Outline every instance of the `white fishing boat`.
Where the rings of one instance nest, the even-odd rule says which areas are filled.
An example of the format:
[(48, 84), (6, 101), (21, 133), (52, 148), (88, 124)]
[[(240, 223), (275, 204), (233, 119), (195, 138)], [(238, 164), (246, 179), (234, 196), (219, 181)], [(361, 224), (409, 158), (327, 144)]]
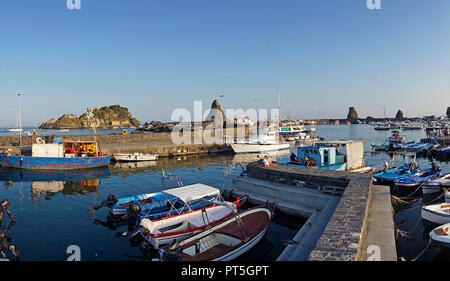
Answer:
[(450, 247), (450, 223), (448, 223), (437, 227), (430, 232), (429, 235), (432, 240), (433, 241), (438, 243), (446, 247)]
[(148, 161), (156, 161), (160, 155), (156, 154), (152, 154), (134, 153), (119, 153), (117, 154), (113, 154), (112, 156), (115, 161), (120, 162), (129, 162)]
[(450, 223), (450, 203), (441, 203), (437, 204), (429, 205), (422, 207), (422, 212), (421, 214), (423, 219), (436, 224), (443, 224)]
[(271, 130), (259, 135), (255, 135), (251, 138), (247, 140), (239, 140), (234, 143), (230, 144), (235, 153), (258, 153), (288, 149), (290, 148), (290, 144), (285, 142), (285, 143), (279, 141), (277, 132), (273, 130)]
[(263, 207), (257, 207), (245, 211), (239, 214), (235, 211), (234, 216), (216, 225), (190, 237), (180, 242), (172, 243), (160, 250), (161, 260), (184, 261), (230, 261), (235, 259), (247, 252), (257, 244), (262, 238), (266, 232), (269, 225), (273, 218), (273, 208)]
[(427, 182), (422, 185), (422, 190), (423, 194), (428, 194), (438, 192), (442, 192), (444, 187), (445, 188), (450, 188), (450, 173), (441, 177)]

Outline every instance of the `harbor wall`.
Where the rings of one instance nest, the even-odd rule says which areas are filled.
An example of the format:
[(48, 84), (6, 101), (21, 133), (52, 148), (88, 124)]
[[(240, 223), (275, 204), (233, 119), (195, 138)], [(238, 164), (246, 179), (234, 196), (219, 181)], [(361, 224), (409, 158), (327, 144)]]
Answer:
[[(60, 135), (42, 136), (37, 136), (47, 143), (51, 143), (55, 137), (77, 141), (90, 141), (97, 140), (102, 152), (110, 154), (115, 153), (132, 153), (136, 152), (145, 153), (154, 153), (158, 154), (162, 157), (169, 156), (180, 156), (198, 154), (214, 153), (231, 152), (232, 150), (230, 146), (226, 144), (210, 144), (203, 138), (209, 136), (216, 137), (215, 130), (206, 130), (198, 132), (190, 132), (190, 138), (191, 144), (174, 144), (172, 140), (172, 133), (168, 132), (129, 134), (120, 134), (98, 135), (82, 135), (64, 136)], [(15, 154), (21, 152), (17, 149), (22, 142), (22, 147), (29, 147), (35, 142), (37, 137), (26, 136), (22, 136), (21, 141), (19, 136), (0, 136), (0, 148), (6, 149), (11, 148)], [(223, 136), (232, 137), (239, 135), (247, 136), (248, 130), (242, 130), (238, 127), (230, 130), (224, 129), (220, 138)], [(183, 132), (178, 135), (183, 138)]]
[[(391, 199), (389, 187), (373, 186), (372, 181), (372, 175), (367, 173), (356, 173), (279, 165), (267, 168), (260, 168), (256, 162), (247, 164), (248, 182), (244, 183), (239, 177), (234, 178), (233, 193), (246, 193), (262, 202), (266, 200), (275, 201), (281, 206), (280, 211), (295, 214), (295, 209), (301, 210), (301, 217), (306, 215), (308, 219), (277, 260), (347, 261), (381, 260), (388, 261), (397, 261)], [(307, 188), (316, 191), (315, 195), (325, 194), (329, 195), (329, 200), (317, 201), (297, 192), (297, 196), (292, 195), (295, 190)], [(381, 256), (377, 257), (372, 254), (372, 249), (379, 249)], [(314, 210), (305, 206), (320, 202)], [(304, 209), (311, 211), (309, 215)]]

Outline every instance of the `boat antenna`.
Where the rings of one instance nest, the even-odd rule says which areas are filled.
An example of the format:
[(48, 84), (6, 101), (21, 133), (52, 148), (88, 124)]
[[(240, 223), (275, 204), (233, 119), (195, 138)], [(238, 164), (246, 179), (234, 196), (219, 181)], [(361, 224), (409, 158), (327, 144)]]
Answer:
[(98, 151), (101, 155), (101, 148), (98, 140), (98, 136), (97, 134), (95, 122), (92, 121), (92, 119), (94, 116), (92, 109), (88, 107), (87, 109), (87, 113), (88, 123), (90, 123), (93, 129), (96, 143), (97, 143)]

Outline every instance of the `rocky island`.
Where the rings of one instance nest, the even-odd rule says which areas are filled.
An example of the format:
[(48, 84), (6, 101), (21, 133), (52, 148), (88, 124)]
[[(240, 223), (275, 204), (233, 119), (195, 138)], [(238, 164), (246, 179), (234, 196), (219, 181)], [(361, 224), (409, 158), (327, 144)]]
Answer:
[(104, 129), (113, 128), (140, 127), (140, 122), (132, 116), (128, 109), (119, 105), (113, 105), (109, 106), (105, 106), (100, 108), (94, 108), (92, 112), (94, 116), (90, 121), (85, 113), (78, 117), (76, 114), (64, 114), (58, 119), (53, 118), (46, 122), (40, 125), (39, 129), (90, 129), (95, 123), (95, 127)]

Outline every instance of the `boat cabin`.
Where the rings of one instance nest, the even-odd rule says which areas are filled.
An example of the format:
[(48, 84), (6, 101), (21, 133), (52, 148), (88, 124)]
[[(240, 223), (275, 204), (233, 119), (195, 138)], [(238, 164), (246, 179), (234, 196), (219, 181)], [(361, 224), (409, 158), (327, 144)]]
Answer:
[(94, 157), (99, 155), (97, 141), (74, 141), (69, 139), (65, 140), (60, 138), (55, 138), (53, 143), (47, 143), (43, 142), (32, 144), (32, 157), (57, 157), (59, 158), (64, 157)]
[(313, 146), (298, 147), (297, 156), (301, 164), (302, 163), (306, 166), (314, 166), (322, 169), (348, 171), (358, 169), (364, 167), (364, 141), (352, 141), (336, 140), (338, 141), (320, 142)]

